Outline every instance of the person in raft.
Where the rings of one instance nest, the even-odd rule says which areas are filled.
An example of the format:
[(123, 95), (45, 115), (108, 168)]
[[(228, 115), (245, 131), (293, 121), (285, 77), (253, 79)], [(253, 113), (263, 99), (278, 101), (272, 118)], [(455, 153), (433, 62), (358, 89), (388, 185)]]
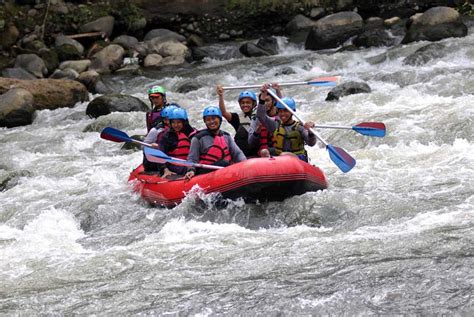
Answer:
[[(231, 136), (226, 132), (219, 129), (222, 123), (222, 114), (219, 108), (214, 106), (207, 106), (203, 112), (203, 118), (206, 128), (195, 135), (191, 142), (190, 151), (187, 160), (196, 163), (221, 166), (225, 166), (246, 160), (246, 157), (241, 149), (237, 145)], [(187, 179), (191, 179), (196, 173), (200, 174), (212, 171), (208, 169), (199, 169), (197, 170), (193, 167), (188, 167), (188, 171), (185, 176)]]
[[(316, 137), (309, 129), (314, 127), (314, 123), (310, 121), (306, 122), (304, 126), (298, 121), (294, 120), (292, 115), (283, 104), (277, 101), (276, 106), (278, 113), (278, 118), (275, 120), (267, 115), (265, 104), (259, 104), (257, 108), (257, 118), (273, 136), (274, 140), (275, 153), (278, 155), (295, 155), (303, 161), (308, 162), (308, 157), (304, 145), (314, 146), (316, 143)], [(286, 97), (281, 100), (294, 111), (296, 111), (296, 104), (292, 97)], [(266, 89), (270, 89), (268, 84), (264, 84), (261, 89), (261, 98), (264, 99), (268, 94)]]
[(228, 112), (225, 105), (224, 96), (224, 91), (223, 86), (219, 85), (215, 88), (219, 98), (219, 108), (223, 116), (232, 126), (236, 132), (234, 139), (236, 143), (242, 150), (247, 157), (253, 157), (257, 156), (258, 148), (250, 147), (248, 143), (248, 133), (252, 119), (255, 115), (254, 111), (257, 104), (257, 98), (254, 92), (248, 91), (243, 91), (239, 94), (238, 101), (241, 111), (240, 113), (232, 112)]
[[(159, 148), (159, 144), (164, 134), (169, 128), (169, 121), (168, 117), (173, 110), (180, 108), (178, 104), (171, 104), (163, 109), (161, 112), (160, 122), (156, 123), (156, 124), (148, 133), (144, 139), (144, 143), (151, 144), (151, 147), (157, 149)], [(143, 164), (145, 172), (158, 172), (163, 173), (165, 165), (163, 164), (151, 162), (148, 161), (145, 155), (143, 155)]]
[(148, 89), (147, 93), (152, 107), (151, 111), (146, 112), (146, 118), (147, 132), (151, 130), (155, 126), (162, 121), (162, 117), (161, 113), (163, 109), (167, 106), (166, 94), (166, 90), (161, 86), (156, 85)]
[[(191, 141), (191, 138), (196, 134), (197, 130), (190, 126), (186, 110), (182, 108), (175, 108), (168, 116), (170, 126), (161, 139), (159, 145), (159, 149), (169, 156), (175, 158), (186, 160), (189, 154)], [(162, 177), (167, 177), (173, 175), (184, 175), (187, 171), (187, 167), (174, 165), (166, 162)]]
[[(248, 140), (249, 145), (254, 148), (258, 148), (258, 156), (263, 157), (270, 157), (276, 155), (274, 144), (273, 135), (269, 133), (265, 126), (256, 117), (252, 119), (249, 131)], [(268, 94), (263, 98), (261, 92), (259, 95), (259, 104), (264, 104), (266, 109), (266, 115), (275, 120), (278, 118), (276, 105), (277, 101), (272, 96)], [(275, 88), (279, 97), (281, 97), (281, 91), (278, 84), (272, 84), (272, 88)]]

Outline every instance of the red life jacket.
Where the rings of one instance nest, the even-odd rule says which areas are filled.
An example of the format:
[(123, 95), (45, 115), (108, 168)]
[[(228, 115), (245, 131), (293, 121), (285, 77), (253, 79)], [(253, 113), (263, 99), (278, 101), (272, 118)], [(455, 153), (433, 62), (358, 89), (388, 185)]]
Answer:
[(175, 149), (167, 153), (169, 156), (174, 157), (181, 159), (187, 159), (188, 153), (189, 155), (190, 145), (190, 139), (184, 133), (180, 132), (176, 135), (178, 136), (178, 141), (177, 145)]
[[(274, 138), (273, 134), (269, 134), (268, 129), (264, 126), (266, 125), (261, 124), (259, 135), (260, 140), (260, 144), (259, 151), (263, 149), (266, 149), (274, 147)], [(272, 119), (277, 120), (277, 119), (276, 115), (275, 117), (272, 117)]]
[(220, 134), (221, 135), (214, 136), (214, 140), (213, 144), (206, 153), (201, 154), (199, 164), (212, 164), (218, 161), (223, 160), (230, 162), (232, 158), (226, 141), (224, 135)]

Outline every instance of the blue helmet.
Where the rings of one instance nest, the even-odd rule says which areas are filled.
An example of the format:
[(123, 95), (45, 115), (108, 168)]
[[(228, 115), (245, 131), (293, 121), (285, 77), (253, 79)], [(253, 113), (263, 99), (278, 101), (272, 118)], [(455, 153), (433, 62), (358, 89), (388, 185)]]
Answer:
[(175, 108), (170, 114), (169, 112), (168, 119), (171, 120), (179, 119), (184, 120), (188, 120), (188, 116), (186, 110), (182, 108)]
[[(281, 99), (284, 103), (290, 107), (293, 111), (296, 111), (296, 104), (293, 98), (289, 97), (285, 97)], [(278, 102), (277, 101), (276, 106), (279, 109), (286, 109), (286, 108), (282, 103)]]
[(252, 99), (255, 102), (257, 102), (257, 98), (255, 93), (250, 91), (244, 91), (240, 93), (238, 99), (239, 103), (243, 98), (248, 98)]
[(222, 121), (222, 113), (221, 111), (218, 107), (214, 106), (208, 106), (204, 109), (203, 114), (203, 119), (208, 116), (218, 116)]
[(161, 112), (161, 117), (169, 119), (169, 116), (172, 112), (174, 110), (180, 108), (175, 105), (167, 105)]

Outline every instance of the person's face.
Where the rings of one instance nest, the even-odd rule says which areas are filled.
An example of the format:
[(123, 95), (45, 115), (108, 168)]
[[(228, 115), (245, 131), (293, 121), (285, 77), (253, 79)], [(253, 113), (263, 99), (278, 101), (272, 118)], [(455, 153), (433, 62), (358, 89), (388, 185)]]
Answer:
[(179, 132), (183, 130), (184, 124), (183, 120), (171, 120), (171, 125), (172, 129), (176, 132)]
[(265, 96), (264, 102), (265, 100), (266, 111), (268, 112), (272, 110), (270, 109), (272, 109), (274, 105), (273, 104), (273, 98), (272, 100), (271, 96), (267, 96), (266, 98)]
[(163, 95), (160, 94), (150, 95), (150, 99), (154, 106), (160, 107), (163, 106), (164, 102), (164, 100)]
[(286, 123), (291, 119), (292, 115), (288, 110), (284, 109), (278, 109), (278, 115), (282, 123)]
[(220, 125), (220, 118), (217, 116), (206, 116), (204, 119), (204, 121), (206, 125), (209, 130), (218, 130)]
[(245, 113), (247, 113), (251, 111), (253, 107), (253, 101), (251, 98), (247, 97), (240, 99), (239, 103), (241, 110)]
[(165, 118), (164, 117), (163, 121), (165, 125), (165, 126), (169, 126), (170, 122), (169, 123), (169, 119)]

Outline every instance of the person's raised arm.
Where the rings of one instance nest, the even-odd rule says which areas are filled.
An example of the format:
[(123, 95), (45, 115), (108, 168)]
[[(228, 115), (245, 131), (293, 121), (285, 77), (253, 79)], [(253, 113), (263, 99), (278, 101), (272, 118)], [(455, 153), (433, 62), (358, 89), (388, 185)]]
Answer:
[(219, 99), (219, 107), (221, 111), (224, 118), (229, 122), (231, 121), (232, 115), (231, 113), (226, 110), (224, 98), (224, 91), (223, 86), (219, 85), (216, 87), (216, 91)]

